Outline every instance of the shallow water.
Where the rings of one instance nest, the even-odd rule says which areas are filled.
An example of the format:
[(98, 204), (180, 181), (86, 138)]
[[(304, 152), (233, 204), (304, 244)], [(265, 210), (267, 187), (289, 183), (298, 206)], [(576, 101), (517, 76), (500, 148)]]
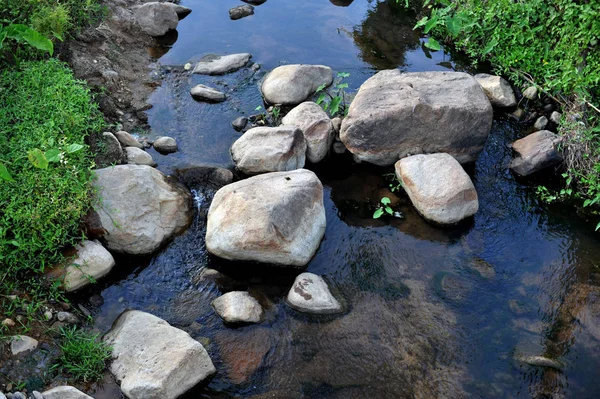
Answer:
[[(185, 330), (205, 345), (218, 370), (211, 382), (186, 396), (212, 398), (261, 396), (284, 398), (433, 398), (598, 397), (600, 321), (600, 249), (596, 235), (568, 209), (541, 205), (528, 185), (515, 179), (506, 169), (511, 155), (507, 144), (524, 134), (523, 128), (498, 114), (486, 146), (476, 163), (467, 168), (479, 193), (480, 209), (472, 220), (453, 228), (432, 227), (415, 212), (404, 195), (392, 196), (382, 175), (392, 170), (353, 164), (349, 156), (331, 156), (325, 163), (311, 167), (324, 182), (327, 223), (325, 238), (306, 270), (324, 276), (347, 307), (345, 315), (313, 318), (291, 310), (283, 300), (297, 272), (223, 261), (207, 254), (204, 244), (205, 216), (214, 191), (195, 186), (198, 209), (193, 225), (154, 257), (142, 259), (118, 259), (118, 273), (85, 294), (101, 293), (105, 303), (94, 311), (96, 328), (105, 332), (121, 311), (132, 308), (148, 311)], [(181, 164), (212, 164), (231, 168), (229, 146), (240, 135), (231, 128), (230, 121), (262, 104), (257, 84), (259, 78), (248, 69), (222, 77), (191, 76), (180, 72), (180, 66), (207, 53), (248, 51), (265, 71), (283, 63), (321, 63), (351, 74), (350, 89), (354, 90), (377, 70), (397, 67), (406, 71), (465, 69), (443, 52), (428, 53), (422, 46), (423, 38), (411, 30), (416, 18), (391, 1), (380, 3), (356, 0), (344, 8), (324, 0), (298, 2), (270, 0), (256, 8), (254, 16), (231, 22), (226, 10), (241, 3), (231, 0), (212, 1), (182, 1), (195, 11), (180, 23), (178, 40), (158, 63), (173, 67), (150, 100), (154, 107), (148, 113), (153, 135), (174, 135), (182, 150), (168, 156), (152, 153), (164, 173)], [(214, 297), (233, 289), (248, 289), (264, 304), (267, 320), (257, 326), (226, 328), (209, 306)], [(213, 105), (194, 102), (187, 92), (200, 82), (226, 90), (229, 97), (225, 103)], [(385, 194), (395, 199), (394, 209), (404, 212), (404, 220), (372, 220), (372, 206)], [(514, 359), (530, 355), (546, 355), (565, 364), (562, 372), (528, 366)], [(231, 277), (215, 279), (205, 274), (206, 268), (217, 268)], [(99, 391), (96, 398), (114, 397)]]

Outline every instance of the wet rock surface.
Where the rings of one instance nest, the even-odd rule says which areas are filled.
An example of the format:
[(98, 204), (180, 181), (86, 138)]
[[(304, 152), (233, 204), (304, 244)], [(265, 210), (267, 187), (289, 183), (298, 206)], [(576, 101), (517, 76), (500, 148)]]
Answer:
[(193, 73), (207, 75), (222, 75), (236, 71), (248, 64), (252, 56), (248, 53), (238, 53), (240, 54), (222, 55), (209, 55), (202, 58), (196, 65), (193, 70)]
[(247, 292), (243, 291), (233, 291), (225, 294), (216, 299), (211, 303), (216, 313), (227, 323), (233, 324), (248, 323), (259, 323), (263, 317), (263, 310), (258, 301)]
[(531, 134), (514, 142), (512, 147), (516, 154), (515, 158), (511, 162), (510, 167), (513, 171), (522, 176), (526, 176), (561, 162), (562, 157), (558, 151), (557, 147), (561, 140), (559, 136), (547, 130), (543, 130)]
[(237, 20), (254, 14), (254, 7), (250, 5), (242, 5), (233, 8), (229, 10), (229, 15), (231, 20)]
[(268, 73), (261, 86), (261, 90), (266, 102), (271, 104), (292, 105), (300, 104), (313, 94), (319, 86), (324, 85), (329, 86), (333, 81), (333, 73), (330, 67), (319, 65), (304, 65), (296, 64), (294, 65), (286, 65), (278, 67)]
[(174, 138), (166, 136), (161, 136), (156, 139), (153, 144), (154, 149), (159, 152), (163, 154), (167, 154), (176, 152), (178, 150), (178, 146), (176, 141)]
[(294, 283), (287, 296), (287, 303), (293, 308), (301, 312), (317, 314), (332, 314), (339, 313), (343, 310), (341, 305), (337, 299), (332, 295), (326, 282), (319, 276), (312, 273), (302, 273), (296, 278)]
[(200, 84), (193, 87), (190, 91), (190, 93), (194, 99), (199, 101), (214, 102), (222, 102), (226, 100), (226, 95), (223, 93), (213, 88), (209, 87), (205, 85)]

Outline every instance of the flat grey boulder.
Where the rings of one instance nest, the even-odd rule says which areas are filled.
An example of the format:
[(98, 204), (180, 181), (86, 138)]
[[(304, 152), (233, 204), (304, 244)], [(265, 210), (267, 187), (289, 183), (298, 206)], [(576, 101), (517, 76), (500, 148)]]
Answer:
[(237, 20), (247, 16), (253, 15), (254, 13), (254, 7), (251, 5), (245, 4), (247, 5), (243, 5), (235, 7), (229, 10), (230, 19), (235, 20)]
[(59, 386), (43, 392), (42, 394), (44, 399), (93, 399), (92, 397), (86, 394), (71, 386)]
[(517, 101), (512, 88), (506, 80), (498, 76), (486, 74), (476, 74), (474, 77), (480, 84), (492, 105), (500, 107), (513, 107), (517, 105)]
[(135, 147), (141, 149), (143, 149), (143, 145), (134, 137), (129, 133), (125, 131), (119, 131), (115, 133), (115, 135), (118, 140), (123, 146), (124, 147)]
[(522, 176), (526, 176), (543, 169), (561, 162), (562, 158), (561, 154), (557, 151), (557, 147), (561, 140), (560, 136), (552, 132), (545, 130), (541, 130), (516, 141), (511, 145), (516, 154), (509, 167), (516, 173)]
[(294, 105), (300, 104), (314, 94), (319, 86), (324, 85), (329, 86), (333, 81), (333, 73), (330, 67), (319, 65), (308, 65), (296, 64), (294, 65), (286, 65), (278, 67), (268, 73), (261, 86), (261, 90), (264, 98), (269, 104)]
[(36, 339), (23, 335), (17, 335), (11, 337), (10, 342), (10, 349), (13, 356), (22, 353), (36, 349), (38, 345), (38, 341)]
[(294, 283), (287, 296), (287, 302), (293, 308), (301, 312), (316, 314), (333, 314), (342, 312), (343, 308), (336, 298), (332, 295), (326, 282), (319, 276), (312, 273), (305, 272), (297, 276)]
[(214, 365), (204, 347), (185, 332), (169, 325), (166, 321), (147, 313), (133, 310), (122, 313), (114, 323), (111, 329), (102, 339), (112, 347), (113, 360), (110, 366), (110, 370), (119, 382), (123, 393), (130, 399), (175, 399), (216, 372)]
[(473, 215), (478, 211), (478, 195), (469, 176), (455, 158), (448, 154), (439, 153), (427, 155), (420, 154), (401, 159), (395, 165), (396, 174), (414, 206), (425, 219), (441, 224), (453, 224)]
[(287, 172), (276, 172), (264, 174), (230, 184), (222, 188), (216, 193), (209, 209), (207, 225), (206, 244), (208, 251), (217, 256), (227, 259), (263, 262), (287, 266), (303, 267), (308, 263), (317, 250), (324, 235), (326, 224), (325, 211), (323, 203), (323, 186), (314, 173), (304, 169)]
[(176, 29), (179, 21), (179, 17), (173, 6), (169, 3), (150, 2), (142, 5), (135, 10), (134, 16), (142, 31), (152, 36), (164, 36), (168, 31)]
[(292, 109), (282, 120), (282, 124), (286, 125), (297, 126), (302, 132), (306, 140), (307, 148), (306, 157), (310, 162), (315, 163), (319, 162), (325, 158), (334, 139), (334, 132), (331, 120), (325, 111), (317, 104), (313, 102), (304, 102)]
[(232, 158), (238, 169), (244, 174), (251, 175), (269, 172), (286, 171), (304, 168), (307, 145), (301, 130), (294, 126), (282, 126), (275, 127), (257, 127), (249, 130), (232, 144), (231, 150)]
[(208, 55), (202, 58), (196, 65), (192, 73), (207, 75), (221, 75), (233, 72), (245, 66), (250, 60), (252, 56), (248, 53), (238, 53), (240, 54), (222, 55)]
[(263, 314), (263, 310), (259, 302), (246, 291), (233, 291), (225, 294), (216, 299), (211, 303), (215, 311), (225, 322), (233, 324), (240, 323), (258, 323), (262, 320)]
[(112, 255), (103, 247), (101, 243), (95, 240), (93, 241), (86, 240), (76, 246), (77, 253), (75, 258), (69, 262), (65, 270), (63, 281), (63, 286), (67, 292), (73, 292), (90, 284), (93, 280), (97, 280), (107, 275), (115, 265), (115, 261)]
[(102, 202), (96, 211), (101, 227), (104, 231), (103, 239), (108, 249), (112, 251), (134, 255), (142, 255), (152, 253), (173, 236), (183, 231), (191, 221), (192, 214), (191, 205), (192, 201), (190, 193), (182, 186), (152, 167), (143, 165), (121, 165), (97, 170), (94, 185)]
[(225, 94), (213, 88), (209, 87), (205, 85), (200, 84), (193, 87), (190, 91), (191, 96), (196, 100), (200, 101), (213, 102), (222, 102), (226, 100)]
[(135, 147), (126, 147), (127, 163), (130, 164), (139, 165), (156, 166), (156, 162), (155, 162), (150, 154), (143, 150), (139, 148)]
[(403, 73), (398, 70), (383, 70), (364, 82), (350, 106), (348, 115), (343, 120), (340, 135), (341, 140), (358, 161), (365, 161), (382, 166), (392, 165), (400, 158), (413, 154), (445, 152), (453, 156), (461, 163), (474, 161), (482, 149), (490, 131), (493, 117), (493, 111), (490, 103), (478, 82), (471, 76), (465, 73), (453, 72), (429, 72)]
[(153, 146), (155, 150), (163, 154), (175, 153), (178, 149), (177, 141), (173, 138), (168, 136), (161, 136), (154, 141)]

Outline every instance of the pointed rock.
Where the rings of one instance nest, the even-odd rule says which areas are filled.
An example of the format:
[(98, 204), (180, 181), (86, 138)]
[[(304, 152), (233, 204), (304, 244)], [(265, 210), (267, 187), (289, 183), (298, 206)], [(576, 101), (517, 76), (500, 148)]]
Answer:
[(301, 312), (317, 314), (333, 314), (342, 312), (342, 306), (338, 301), (331, 293), (328, 286), (321, 276), (306, 272), (297, 276), (294, 283), (287, 296), (287, 302), (293, 308)]
[(233, 324), (240, 323), (260, 323), (263, 316), (263, 310), (258, 301), (247, 292), (243, 291), (233, 291), (227, 293), (216, 299), (211, 303), (215, 311), (225, 322)]

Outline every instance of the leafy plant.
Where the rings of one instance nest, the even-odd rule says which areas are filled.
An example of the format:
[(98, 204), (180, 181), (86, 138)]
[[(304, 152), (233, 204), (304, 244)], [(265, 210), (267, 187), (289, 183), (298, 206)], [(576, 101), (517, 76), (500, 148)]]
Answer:
[(330, 115), (333, 117), (337, 115), (346, 116), (348, 112), (348, 106), (346, 103), (346, 95), (345, 91), (348, 87), (348, 83), (343, 83), (343, 80), (351, 75), (345, 72), (338, 72), (336, 82), (331, 86), (335, 89), (330, 92), (324, 89), (328, 86), (325, 83), (317, 88), (316, 93), (320, 93), (316, 103), (322, 106), (325, 111), (329, 111)]
[(112, 350), (107, 344), (99, 339), (99, 334), (91, 334), (75, 327), (65, 327), (60, 329), (62, 354), (53, 368), (71, 374), (75, 380), (86, 382), (91, 382), (99, 380), (103, 375), (108, 360), (110, 359)]
[(391, 192), (394, 193), (399, 191), (402, 187), (402, 183), (397, 177), (395, 173), (387, 173), (382, 176), (390, 183), (388, 183), (388, 187), (389, 187)]
[(54, 49), (53, 42), (37, 31), (23, 24), (11, 24), (4, 26), (0, 26), (0, 51), (6, 48), (5, 42), (7, 39), (11, 39), (18, 43), (25, 43), (37, 49), (48, 53), (52, 56)]
[(374, 220), (379, 218), (385, 214), (387, 214), (391, 216), (402, 217), (402, 214), (399, 212), (394, 212), (392, 208), (390, 207), (391, 201), (388, 197), (382, 197), (378, 206), (373, 215)]

